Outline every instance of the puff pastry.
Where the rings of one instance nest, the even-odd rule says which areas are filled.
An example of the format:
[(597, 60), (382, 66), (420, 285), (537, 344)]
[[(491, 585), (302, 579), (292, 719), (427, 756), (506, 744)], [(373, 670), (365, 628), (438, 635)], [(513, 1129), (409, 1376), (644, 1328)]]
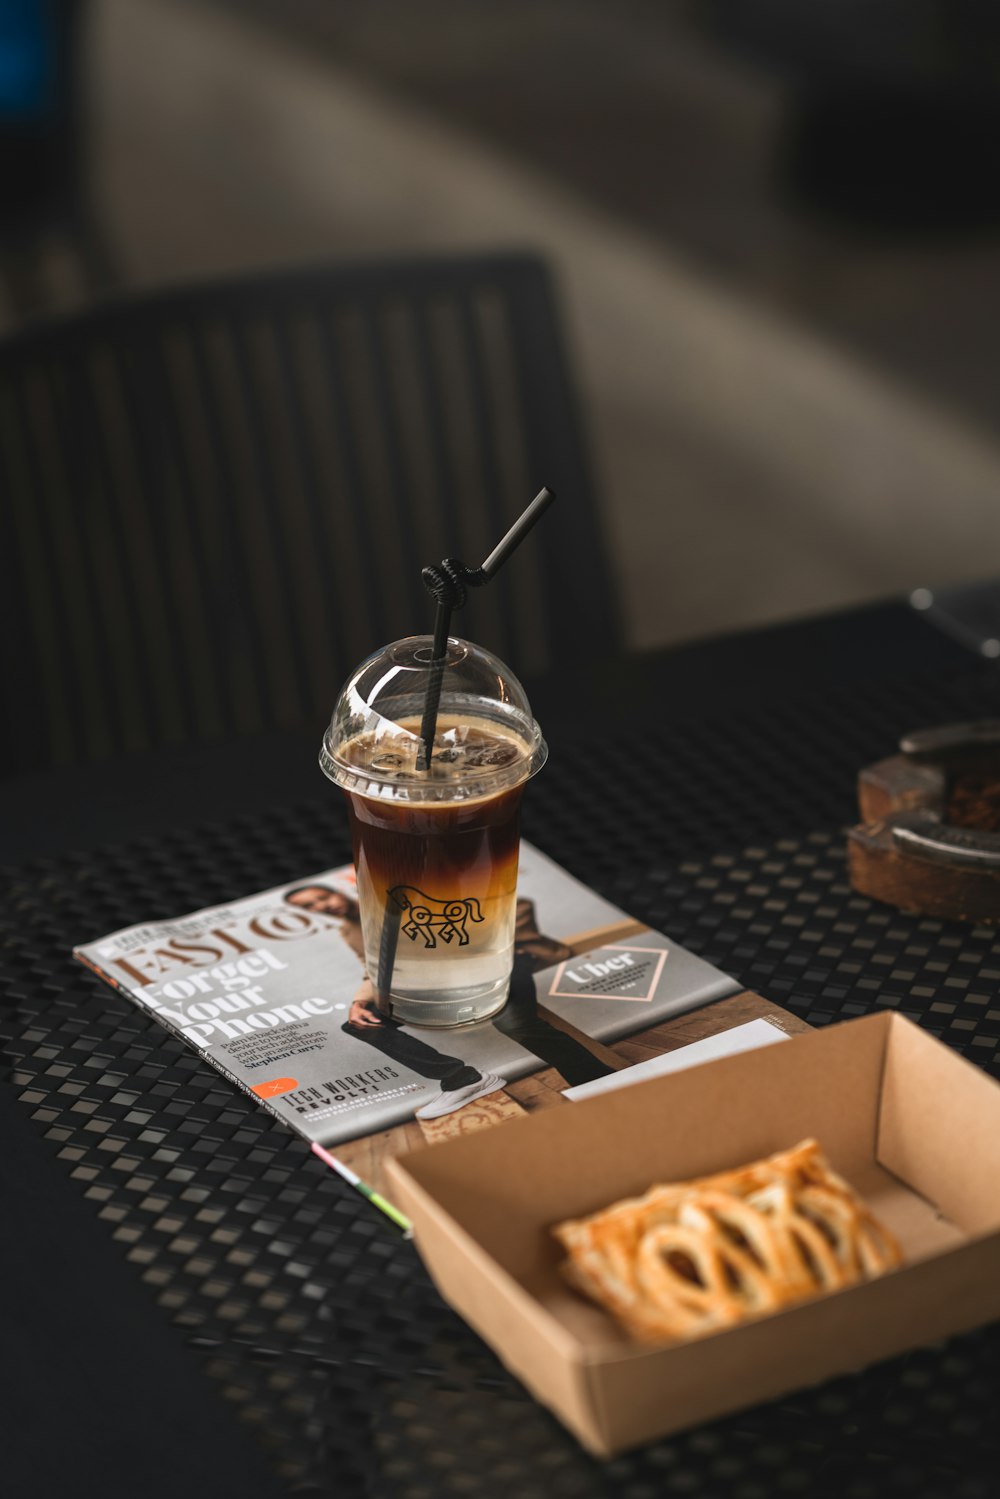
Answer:
[(731, 1325), (821, 1292), (842, 1288), (885, 1272), (902, 1262), (898, 1244), (845, 1181), (831, 1170), (816, 1140), (806, 1140), (791, 1149), (734, 1170), (678, 1184), (655, 1186), (641, 1198), (622, 1201), (587, 1218), (560, 1223), (552, 1231), (569, 1255), (561, 1268), (573, 1286), (612, 1313), (633, 1336), (649, 1341), (689, 1337)]

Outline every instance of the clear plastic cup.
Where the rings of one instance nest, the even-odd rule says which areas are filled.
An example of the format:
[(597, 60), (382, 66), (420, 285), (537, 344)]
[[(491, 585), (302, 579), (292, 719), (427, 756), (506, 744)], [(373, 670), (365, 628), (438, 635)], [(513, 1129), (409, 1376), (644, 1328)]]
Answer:
[(420, 727), (431, 677), (431, 636), (397, 640), (362, 663), (343, 687), (323, 741), (319, 762), (326, 775), (346, 793), (351, 826), (367, 969), (381, 1011), (409, 1024), (451, 1028), (495, 1015), (506, 1002), (512, 970), (521, 801), (524, 785), (545, 763), (548, 751), (521, 684), (498, 658), (470, 642), (450, 637), (441, 687), (433, 755), (424, 769)]

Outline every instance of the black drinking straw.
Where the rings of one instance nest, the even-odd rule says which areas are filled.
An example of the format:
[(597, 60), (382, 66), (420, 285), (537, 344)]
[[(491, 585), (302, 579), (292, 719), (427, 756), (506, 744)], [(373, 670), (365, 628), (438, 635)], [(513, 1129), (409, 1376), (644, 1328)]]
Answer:
[[(428, 770), (430, 765), (447, 652), (449, 629), (453, 610), (465, 604), (467, 586), (481, 586), (488, 582), (525, 537), (555, 498), (553, 490), (543, 488), (477, 570), (469, 569), (456, 559), (443, 559), (438, 567), (428, 567), (422, 570), (423, 581), (437, 601), (437, 607), (430, 663), (430, 673), (420, 731), (421, 747), (418, 769)], [(384, 1015), (391, 1016), (391, 984), (397, 948), (402, 909), (389, 894), (384, 912), (375, 985), (377, 1009)]]
[(391, 1018), (391, 985), (397, 947), (402, 910), (391, 894), (387, 894), (380, 939), (378, 963), (375, 983), (376, 1007), (381, 1014)]
[(555, 492), (544, 486), (478, 569), (468, 569), (456, 558), (443, 559), (439, 567), (426, 567), (422, 573), (423, 581), (437, 602), (429, 678), (420, 730), (422, 745), (419, 768), (429, 770), (433, 749), (452, 612), (465, 604), (467, 586), (481, 586), (489, 581), (526, 536), (555, 498)]

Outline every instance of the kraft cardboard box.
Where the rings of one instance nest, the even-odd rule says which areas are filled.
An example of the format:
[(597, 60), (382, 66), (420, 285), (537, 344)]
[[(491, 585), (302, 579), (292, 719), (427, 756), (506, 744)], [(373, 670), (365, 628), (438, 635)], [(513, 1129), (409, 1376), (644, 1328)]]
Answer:
[[(727, 1058), (410, 1153), (389, 1165), (396, 1197), (414, 1221), (417, 1245), (439, 1289), (540, 1401), (552, 1409), (591, 1452), (604, 1456), (1000, 1317), (1000, 1086), (907, 1020), (883, 1014), (818, 1031), (775, 1046)], [(835, 1169), (847, 1178), (900, 1241), (906, 1263), (881, 1279), (823, 1296), (698, 1339), (651, 1347), (635, 1343), (602, 1311), (571, 1291), (557, 1270), (561, 1252), (548, 1230), (557, 1221), (587, 1214), (660, 1181), (682, 1180), (741, 1165), (811, 1137), (817, 1138)]]

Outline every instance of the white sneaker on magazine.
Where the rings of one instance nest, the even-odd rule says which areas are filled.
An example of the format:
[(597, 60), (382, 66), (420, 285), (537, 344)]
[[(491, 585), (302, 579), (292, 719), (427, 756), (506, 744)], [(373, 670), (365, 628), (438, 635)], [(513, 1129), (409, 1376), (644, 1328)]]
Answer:
[(461, 1088), (442, 1093), (415, 1111), (415, 1117), (422, 1119), (433, 1119), (453, 1112), (476, 1100), (501, 1090), (506, 1086), (506, 1080), (495, 1074), (487, 1073), (477, 1082)]

